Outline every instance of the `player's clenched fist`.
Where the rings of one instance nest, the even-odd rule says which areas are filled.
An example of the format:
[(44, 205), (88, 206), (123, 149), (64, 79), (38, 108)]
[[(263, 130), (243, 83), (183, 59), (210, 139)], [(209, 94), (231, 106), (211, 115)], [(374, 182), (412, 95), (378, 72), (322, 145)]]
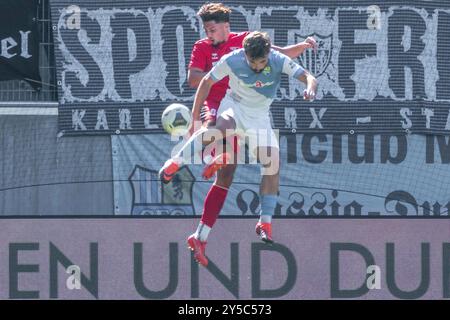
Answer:
[(309, 88), (304, 90), (303, 95), (304, 100), (314, 101), (316, 94), (316, 88)]

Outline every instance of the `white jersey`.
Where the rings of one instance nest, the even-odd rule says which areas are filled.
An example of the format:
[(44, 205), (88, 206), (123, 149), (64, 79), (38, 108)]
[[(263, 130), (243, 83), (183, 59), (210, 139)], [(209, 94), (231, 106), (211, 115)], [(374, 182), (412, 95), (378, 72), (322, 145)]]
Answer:
[(287, 56), (275, 50), (271, 49), (268, 59), (268, 64), (261, 73), (257, 73), (252, 70), (247, 62), (244, 49), (240, 49), (224, 56), (221, 59), (210, 72), (210, 75), (213, 80), (218, 81), (229, 75), (229, 89), (226, 94), (225, 98), (231, 98), (240, 104), (243, 113), (250, 115), (263, 114), (267, 114), (276, 94), (281, 81), (281, 77), (282, 73), (297, 78), (304, 73), (304, 69)]

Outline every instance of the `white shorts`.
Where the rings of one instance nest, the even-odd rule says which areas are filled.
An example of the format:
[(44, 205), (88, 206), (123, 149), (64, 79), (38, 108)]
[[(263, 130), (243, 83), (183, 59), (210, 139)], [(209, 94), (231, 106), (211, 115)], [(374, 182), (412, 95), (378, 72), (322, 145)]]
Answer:
[(249, 147), (249, 151), (256, 155), (256, 147), (271, 147), (279, 149), (278, 137), (273, 130), (270, 117), (268, 113), (265, 113), (261, 115), (249, 115), (242, 110), (242, 108), (247, 108), (238, 102), (226, 95), (222, 100), (217, 113), (217, 117), (222, 117), (226, 119), (230, 117), (234, 119), (236, 124), (236, 133), (241, 139), (240, 143), (245, 142)]

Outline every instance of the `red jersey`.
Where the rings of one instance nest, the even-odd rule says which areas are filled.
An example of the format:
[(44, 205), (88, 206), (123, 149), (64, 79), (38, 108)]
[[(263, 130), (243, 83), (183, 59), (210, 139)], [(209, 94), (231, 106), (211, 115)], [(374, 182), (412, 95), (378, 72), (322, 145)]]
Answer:
[[(188, 68), (197, 68), (205, 72), (209, 72), (212, 68), (221, 58), (223, 56), (237, 49), (241, 49), (243, 40), (250, 32), (235, 33), (231, 32), (227, 41), (216, 46), (212, 45), (210, 40), (206, 38), (198, 41), (194, 44), (189, 65)], [(228, 88), (229, 79), (226, 77), (213, 85), (205, 103), (211, 108), (217, 108), (225, 95)]]

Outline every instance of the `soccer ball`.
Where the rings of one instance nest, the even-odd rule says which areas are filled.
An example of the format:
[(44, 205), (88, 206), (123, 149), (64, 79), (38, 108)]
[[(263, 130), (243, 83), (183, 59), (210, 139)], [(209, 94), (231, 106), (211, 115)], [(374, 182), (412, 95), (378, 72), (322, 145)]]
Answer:
[(185, 105), (177, 103), (171, 104), (163, 111), (161, 121), (164, 129), (168, 133), (174, 136), (182, 136), (187, 133), (191, 123), (192, 119), (191, 112)]

